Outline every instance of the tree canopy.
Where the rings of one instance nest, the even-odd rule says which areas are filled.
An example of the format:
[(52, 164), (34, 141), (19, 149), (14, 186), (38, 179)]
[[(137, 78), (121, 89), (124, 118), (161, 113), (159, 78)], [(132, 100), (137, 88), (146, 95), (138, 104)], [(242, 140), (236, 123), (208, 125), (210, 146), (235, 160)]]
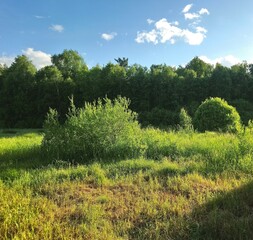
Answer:
[(230, 67), (226, 67), (219, 64), (213, 66), (196, 57), (191, 60), (186, 66), (173, 67), (165, 64), (154, 64), (149, 67), (145, 67), (138, 64), (129, 65), (128, 58), (115, 58), (116, 64), (110, 63), (103, 66), (97, 65), (89, 69), (81, 55), (73, 50), (64, 50), (63, 52), (52, 56), (52, 64), (37, 71), (31, 61), (25, 56), (17, 56), (11, 67), (0, 66), (0, 127), (41, 127), (49, 108), (56, 108), (60, 115), (60, 121), (64, 121), (69, 105), (69, 99), (72, 95), (78, 108), (83, 106), (85, 102), (90, 102), (106, 96), (111, 99), (115, 98), (119, 95), (129, 98), (131, 102), (130, 109), (138, 113), (138, 119), (143, 125), (166, 126), (175, 126), (180, 123), (180, 109), (184, 108), (192, 118), (199, 105), (206, 99), (212, 97), (219, 97), (226, 100), (231, 105), (236, 107), (245, 125), (253, 116), (253, 66), (245, 62)]

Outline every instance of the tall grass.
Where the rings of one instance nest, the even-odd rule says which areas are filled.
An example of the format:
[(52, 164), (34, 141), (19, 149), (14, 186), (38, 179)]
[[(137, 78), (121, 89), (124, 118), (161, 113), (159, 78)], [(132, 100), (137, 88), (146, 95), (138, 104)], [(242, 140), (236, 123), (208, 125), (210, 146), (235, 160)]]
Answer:
[(240, 135), (214, 133), (174, 132), (168, 132), (150, 128), (141, 130), (142, 144), (147, 144), (141, 157), (114, 161), (96, 161), (84, 165), (82, 160), (73, 162), (55, 158), (46, 158), (40, 147), (43, 136), (39, 133), (27, 133), (11, 137), (7, 137), (3, 134), (0, 139), (0, 239), (156, 239), (253, 239), (252, 224), (253, 220), (251, 212), (253, 195), (252, 157), (253, 142), (251, 132), (247, 131)]

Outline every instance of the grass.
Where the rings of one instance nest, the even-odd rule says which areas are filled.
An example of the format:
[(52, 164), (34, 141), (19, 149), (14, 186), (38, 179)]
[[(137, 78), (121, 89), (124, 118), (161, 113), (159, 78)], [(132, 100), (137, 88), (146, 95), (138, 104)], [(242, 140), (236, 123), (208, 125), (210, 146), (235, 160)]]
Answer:
[(85, 164), (81, 162), (62, 161), (58, 159), (46, 159), (40, 147), (43, 136), (39, 131), (24, 131), (13, 133), (0, 133), (0, 239), (116, 239), (252, 239), (253, 208), (252, 141), (251, 135), (237, 136), (230, 134), (167, 132), (150, 129), (146, 129), (144, 134), (148, 147), (142, 158), (103, 162), (96, 161)]

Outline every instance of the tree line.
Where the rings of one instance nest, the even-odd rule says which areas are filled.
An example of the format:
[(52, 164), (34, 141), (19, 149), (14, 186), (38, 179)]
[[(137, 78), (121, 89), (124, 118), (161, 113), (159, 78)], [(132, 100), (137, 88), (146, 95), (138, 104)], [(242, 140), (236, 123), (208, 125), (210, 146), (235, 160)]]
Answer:
[(109, 63), (104, 66), (95, 66), (89, 69), (81, 56), (75, 50), (65, 50), (61, 53), (52, 55), (52, 65), (37, 70), (25, 55), (17, 56), (10, 67), (0, 65), (0, 128), (37, 128), (42, 126), (49, 108), (57, 109), (60, 115), (60, 119), (64, 120), (68, 111), (71, 96), (73, 96), (76, 107), (83, 107), (85, 102), (91, 102), (99, 98), (107, 97), (111, 99), (121, 96), (125, 96), (131, 100), (130, 108), (138, 113), (139, 120), (142, 125), (167, 126), (176, 126), (179, 122), (180, 108), (186, 109), (190, 115), (193, 115), (199, 105), (208, 97), (218, 97), (222, 98), (235, 107), (239, 113), (244, 124), (247, 124), (248, 120), (253, 118), (253, 65), (244, 62), (228, 68), (220, 64), (212, 65), (206, 63), (197, 57), (193, 58), (186, 66), (172, 67), (165, 64), (153, 65), (149, 68), (137, 64), (129, 65), (127, 58), (117, 58), (114, 63)]

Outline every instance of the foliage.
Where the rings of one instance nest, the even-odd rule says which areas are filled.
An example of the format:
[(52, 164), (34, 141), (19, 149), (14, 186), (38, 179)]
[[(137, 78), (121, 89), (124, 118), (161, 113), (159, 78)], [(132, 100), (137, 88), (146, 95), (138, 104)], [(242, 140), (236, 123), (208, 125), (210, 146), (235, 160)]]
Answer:
[(141, 122), (142, 126), (147, 127), (145, 126), (151, 125), (155, 127), (166, 128), (174, 126), (178, 121), (178, 117), (176, 113), (165, 109), (161, 109), (156, 107), (157, 108), (154, 108), (150, 111), (146, 111), (139, 114), (139, 116), (138, 120)]
[(248, 125), (247, 124), (250, 119), (252, 119), (253, 111), (253, 106), (250, 102), (245, 100), (246, 99), (237, 99), (233, 101), (231, 101), (231, 105), (233, 105), (236, 109), (241, 117), (242, 122), (244, 125)]
[(87, 70), (87, 67), (83, 59), (78, 53), (77, 51), (71, 50), (64, 50), (63, 53), (59, 54), (56, 54), (52, 56), (52, 61), (53, 65), (57, 67), (61, 72), (63, 76), (65, 79), (69, 78), (73, 80), (79, 77), (79, 74), (83, 73), (82, 72)]
[(216, 97), (217, 98), (210, 98), (205, 100), (198, 108), (195, 114), (194, 119), (194, 125), (196, 129), (202, 132), (207, 131), (212, 131), (233, 132), (237, 132), (239, 131), (241, 127), (240, 122), (240, 117), (235, 108), (229, 105), (226, 101)]
[(125, 68), (129, 67), (128, 66), (128, 58), (122, 57), (124, 58), (120, 58), (114, 59), (119, 65)]
[(128, 58), (115, 58), (115, 64), (109, 63), (102, 66), (97, 65), (89, 69), (81, 55), (73, 50), (64, 50), (63, 52), (52, 56), (52, 66), (47, 66), (37, 71), (26, 56), (18, 56), (10, 67), (0, 65), (0, 127), (42, 127), (46, 113), (50, 107), (56, 109), (59, 113), (61, 122), (65, 120), (68, 109), (68, 98), (74, 95), (76, 107), (82, 107), (85, 102), (92, 102), (97, 99), (106, 97), (113, 99), (120, 95), (131, 99), (130, 109), (139, 114), (141, 123), (145, 126), (149, 125), (175, 128), (179, 123), (178, 113), (182, 107), (186, 108), (192, 117), (197, 107), (203, 100), (212, 96), (216, 96), (224, 99), (237, 108), (243, 123), (247, 124), (248, 120), (253, 118), (252, 108), (253, 104), (253, 77), (251, 64), (243, 63), (235, 65), (229, 68), (217, 63), (215, 67), (206, 63), (197, 57), (193, 58), (186, 66), (172, 67), (165, 64), (153, 64), (148, 68), (137, 64), (129, 65)]
[(186, 66), (186, 69), (193, 70), (196, 74), (198, 78), (209, 77), (211, 75), (213, 66), (205, 62), (199, 58), (198, 57), (194, 57)]
[(87, 160), (92, 159), (106, 159), (111, 158), (116, 159), (128, 157), (136, 157), (141, 155), (143, 149), (142, 140), (140, 136), (141, 132), (138, 122), (136, 120), (136, 114), (128, 109), (130, 102), (125, 98), (119, 97), (113, 101), (106, 98), (102, 100), (100, 99), (92, 104), (86, 103), (84, 108), (76, 109), (72, 100), (67, 119), (64, 124), (60, 125), (58, 121), (58, 116), (56, 110), (50, 110), (45, 123), (45, 136), (43, 142), (43, 147), (50, 154), (58, 159), (78, 160), (79, 158)]
[(180, 111), (179, 117), (180, 121), (180, 126), (183, 130), (188, 131), (192, 131), (193, 129), (192, 123), (192, 119), (188, 114), (187, 112), (183, 107)]
[(15, 59), (11, 66), (4, 71), (4, 77), (2, 80), (2, 86), (0, 96), (0, 112), (1, 116), (0, 117), (3, 122), (4, 127), (25, 127), (34, 126), (35, 119), (34, 114), (35, 106), (34, 101), (36, 97), (33, 90), (35, 83), (34, 77), (36, 72), (36, 68), (32, 63), (26, 56), (22, 55), (15, 58)]

